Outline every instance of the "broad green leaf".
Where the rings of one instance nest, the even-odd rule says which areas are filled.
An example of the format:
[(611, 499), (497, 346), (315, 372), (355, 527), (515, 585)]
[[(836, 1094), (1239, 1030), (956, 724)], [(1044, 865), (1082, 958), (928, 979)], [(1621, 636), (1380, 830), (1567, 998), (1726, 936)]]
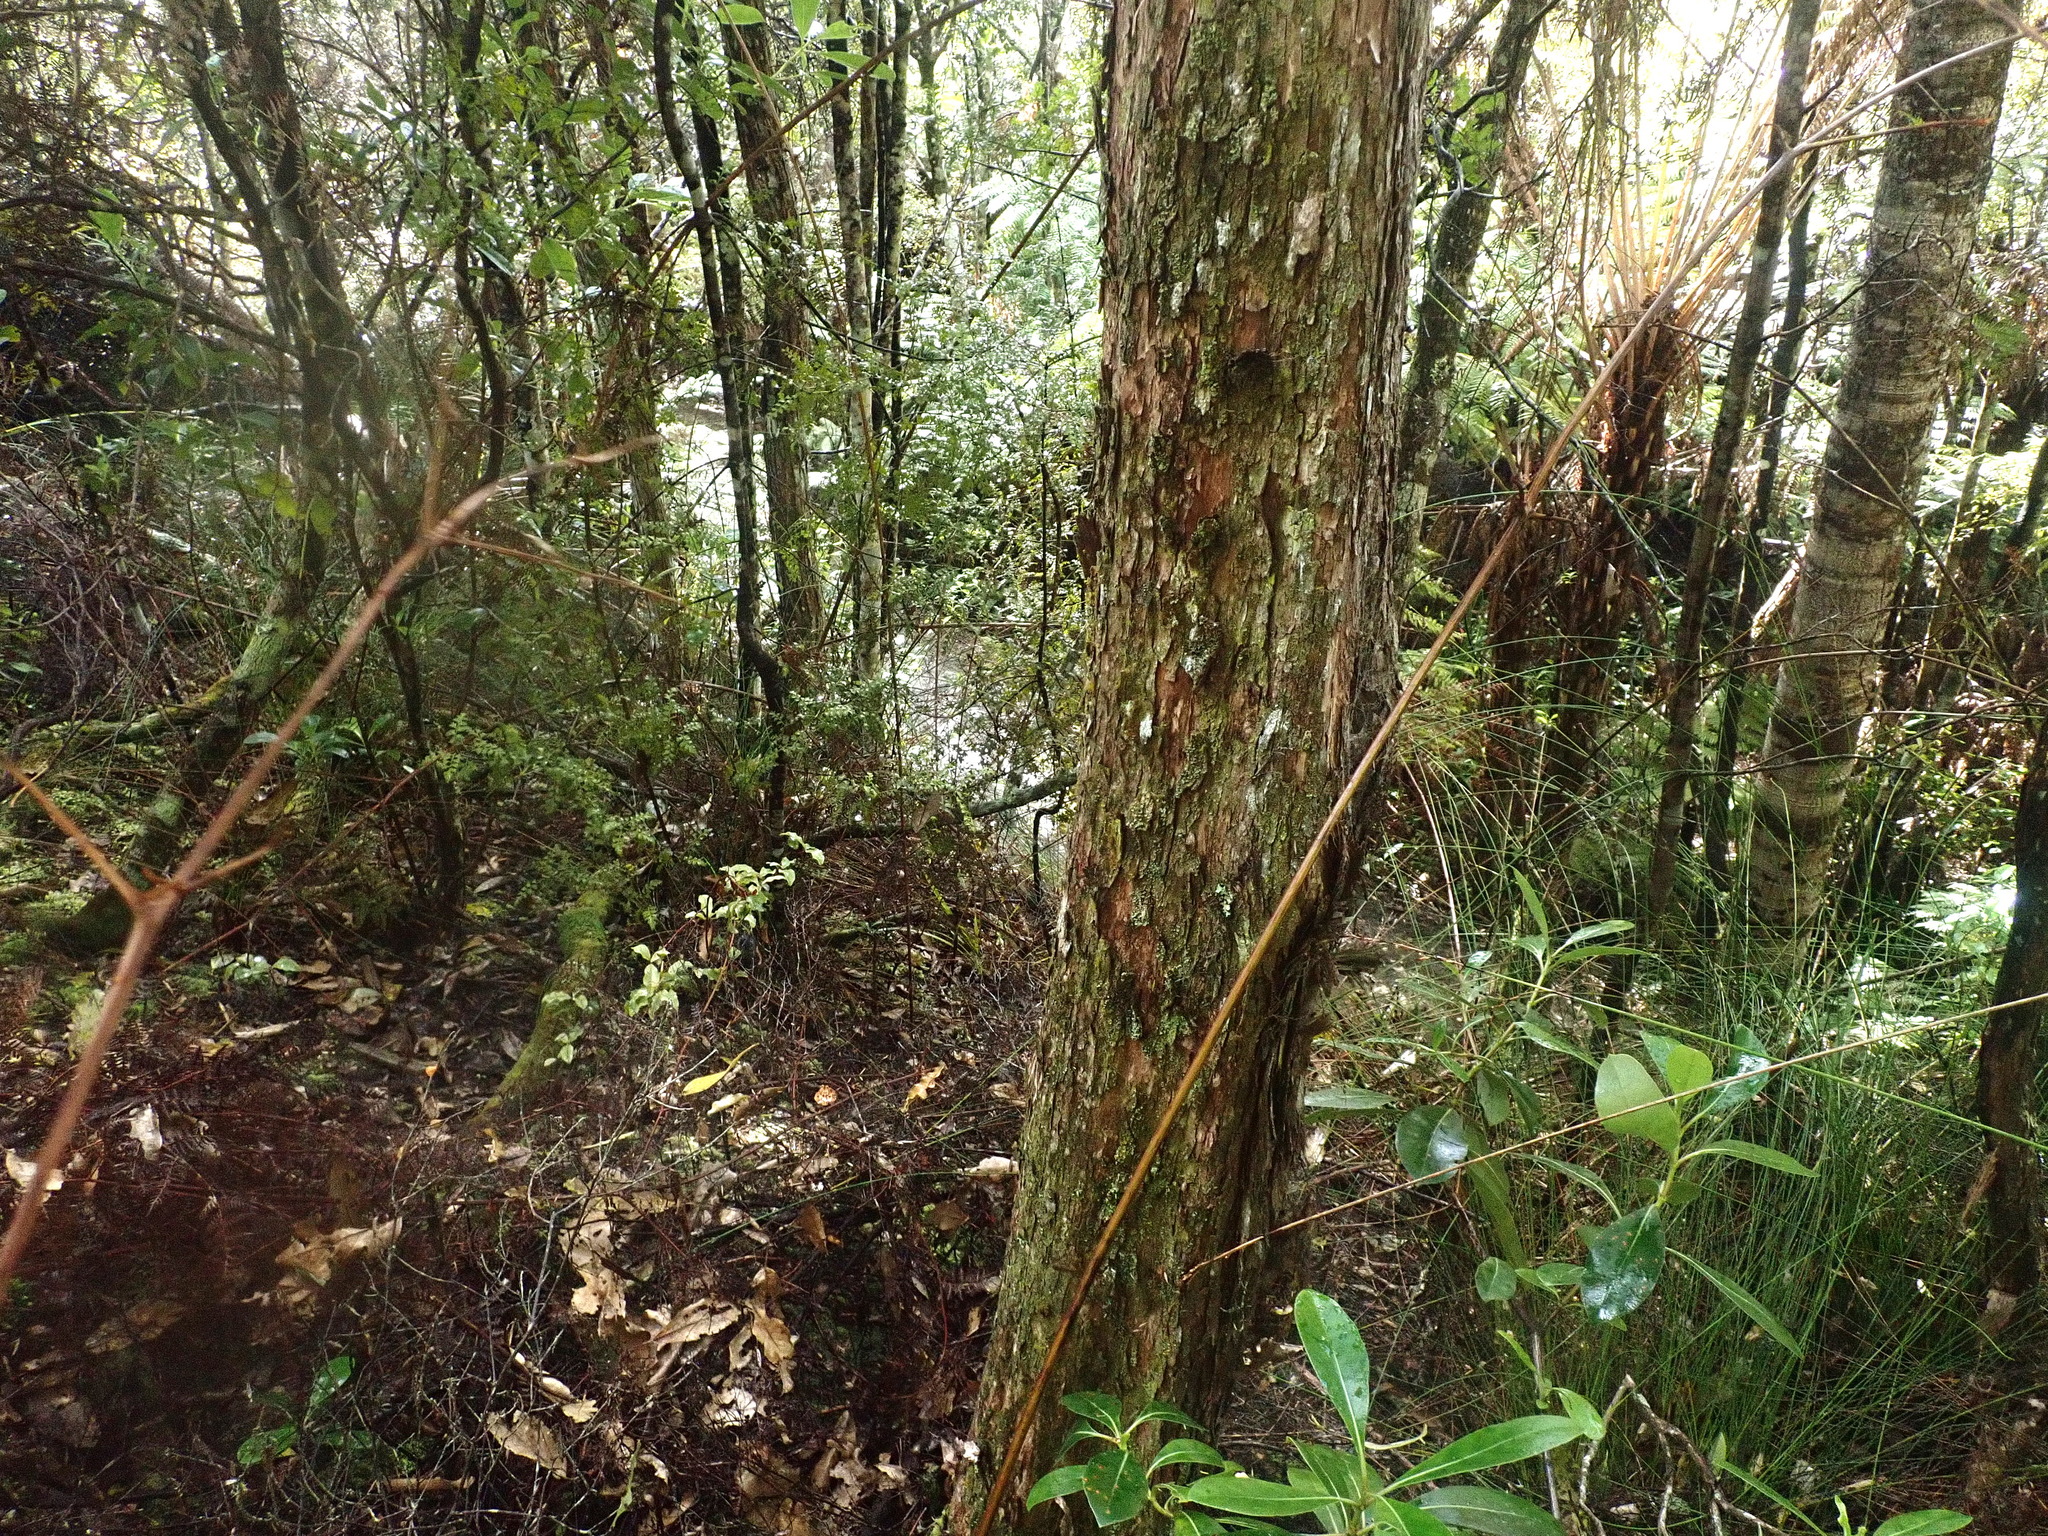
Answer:
[(1663, 1263), (1666, 1247), (1662, 1217), (1656, 1206), (1647, 1206), (1623, 1216), (1607, 1227), (1592, 1229), (1587, 1236), (1588, 1258), (1579, 1286), (1582, 1305), (1600, 1322), (1613, 1322), (1637, 1310), (1652, 1294)]
[(1111, 1447), (1097, 1454), (1085, 1465), (1082, 1487), (1098, 1526), (1107, 1526), (1134, 1519), (1145, 1509), (1148, 1487), (1145, 1471), (1136, 1458), (1124, 1447)]
[(574, 254), (561, 242), (551, 238), (542, 238), (529, 258), (528, 267), (530, 274), (537, 278), (572, 280), (578, 275)]
[(1101, 1424), (1093, 1421), (1085, 1421), (1070, 1428), (1059, 1447), (1059, 1454), (1063, 1455), (1085, 1440), (1114, 1440), (1114, 1433)]
[(1878, 1527), (1873, 1536), (1940, 1536), (1963, 1529), (1971, 1523), (1971, 1517), (1953, 1511), (1933, 1509), (1904, 1514), (1891, 1518)]
[(1221, 1536), (1226, 1528), (1214, 1518), (1199, 1511), (1180, 1509), (1175, 1512), (1172, 1530), (1174, 1536)]
[(1512, 872), (1525, 906), (1537, 931), (1547, 942), (1550, 932), (1547, 911), (1534, 886), (1519, 870)]
[(1502, 1303), (1512, 1299), (1518, 1287), (1515, 1267), (1498, 1257), (1487, 1257), (1478, 1265), (1475, 1276), (1475, 1286), (1480, 1297), (1487, 1302)]
[(1532, 1457), (1581, 1437), (1581, 1431), (1571, 1419), (1555, 1415), (1531, 1415), (1488, 1426), (1458, 1439), (1387, 1485), (1389, 1491), (1417, 1483), (1470, 1474)]
[(1357, 1327), (1336, 1301), (1318, 1292), (1304, 1289), (1295, 1298), (1295, 1326), (1310, 1363), (1356, 1446), (1364, 1444), (1371, 1400), (1370, 1361)]
[(1694, 1181), (1682, 1178), (1672, 1178), (1667, 1189), (1664, 1181), (1654, 1177), (1644, 1176), (1633, 1181), (1633, 1187), (1638, 1197), (1645, 1203), (1654, 1203), (1662, 1193), (1664, 1206), (1671, 1211), (1681, 1209), (1703, 1193), (1703, 1186)]
[(1085, 1391), (1064, 1395), (1060, 1400), (1061, 1406), (1077, 1416), (1098, 1422), (1114, 1430), (1122, 1426), (1122, 1404), (1117, 1398), (1104, 1393)]
[(1074, 1464), (1054, 1468), (1033, 1485), (1026, 1498), (1026, 1509), (1032, 1509), (1045, 1502), (1081, 1491), (1086, 1470), (1083, 1465)]
[(355, 1359), (346, 1353), (329, 1358), (316, 1372), (308, 1392), (307, 1407), (309, 1415), (325, 1407), (335, 1395), (353, 1376), (356, 1364)]
[(1400, 1533), (1404, 1536), (1450, 1536), (1449, 1529), (1438, 1514), (1420, 1505), (1382, 1497), (1373, 1504), (1374, 1529)]
[(1617, 1216), (1621, 1213), (1621, 1205), (1606, 1183), (1599, 1176), (1583, 1166), (1532, 1152), (1531, 1159), (1540, 1166), (1580, 1183), (1600, 1196)]
[[(1508, 1259), (1515, 1264), (1526, 1264), (1529, 1256), (1520, 1234), (1505, 1169), (1499, 1160), (1470, 1163), (1466, 1175), (1472, 1189), (1482, 1206), (1496, 1238)], [(1473, 1155), (1485, 1153), (1484, 1143), (1474, 1134)]]
[(1489, 1067), (1480, 1067), (1474, 1075), (1473, 1084), (1487, 1125), (1498, 1125), (1508, 1118), (1513, 1109), (1513, 1097), (1507, 1079), (1499, 1072)]
[(1595, 1065), (1594, 1059), (1588, 1053), (1553, 1029), (1547, 1022), (1532, 1014), (1525, 1014), (1518, 1021), (1518, 1028), (1524, 1036), (1545, 1049), (1569, 1056), (1590, 1066)]
[(1685, 1044), (1674, 1044), (1660, 1067), (1673, 1093), (1692, 1095), (1705, 1090), (1715, 1080), (1712, 1061), (1703, 1053)]
[(1731, 1278), (1688, 1254), (1672, 1249), (1674, 1255), (1713, 1284), (1725, 1298), (1751, 1319), (1761, 1330), (1796, 1358), (1804, 1358), (1804, 1347), (1759, 1298)]
[(1816, 1177), (1815, 1170), (1776, 1150), (1740, 1139), (1721, 1139), (1703, 1145), (1688, 1154), (1687, 1158), (1712, 1155), (1726, 1156), (1742, 1160), (1776, 1171), (1799, 1177)]
[(1148, 1465), (1148, 1474), (1169, 1466), (1182, 1465), (1201, 1465), (1221, 1468), (1227, 1464), (1219, 1452), (1204, 1442), (1189, 1438), (1175, 1438), (1165, 1443)]
[(1294, 1440), (1292, 1444), (1296, 1452), (1322, 1485), (1340, 1499), (1356, 1502), (1363, 1497), (1360, 1474), (1360, 1463), (1353, 1457), (1313, 1442)]
[(1472, 1485), (1460, 1485), (1430, 1490), (1417, 1496), (1415, 1503), (1438, 1517), (1446, 1524), (1495, 1536), (1562, 1536), (1563, 1528), (1550, 1514), (1532, 1503), (1508, 1492)]
[(1553, 1262), (1549, 1262), (1533, 1268), (1518, 1268), (1517, 1274), (1519, 1278), (1541, 1290), (1554, 1295), (1563, 1289), (1580, 1284), (1584, 1274), (1584, 1266)]
[(1199, 1431), (1201, 1426), (1188, 1416), (1170, 1404), (1157, 1400), (1153, 1400), (1129, 1420), (1128, 1428), (1134, 1428), (1145, 1423), (1156, 1422), (1171, 1423)]
[(1610, 1054), (1599, 1066), (1595, 1092), (1595, 1106), (1609, 1130), (1619, 1136), (1631, 1136), (1649, 1140), (1669, 1151), (1676, 1151), (1682, 1136), (1682, 1120), (1674, 1104), (1656, 1102), (1666, 1096), (1640, 1060), (1625, 1054)]
[(1538, 1132), (1544, 1128), (1545, 1118), (1540, 1102), (1528, 1084), (1514, 1074), (1502, 1073), (1517, 1106), (1524, 1126), (1531, 1132)]
[(1410, 1177), (1428, 1184), (1441, 1184), (1450, 1177), (1446, 1170), (1465, 1160), (1470, 1150), (1469, 1136), (1461, 1115), (1449, 1107), (1433, 1105), (1412, 1110), (1397, 1122), (1395, 1133), (1395, 1150)]
[(1610, 919), (1587, 925), (1575, 930), (1558, 944), (1557, 949), (1560, 953), (1597, 938), (1607, 937), (1629, 931), (1634, 927), (1633, 921), (1623, 919)]
[(1744, 1025), (1734, 1031), (1735, 1052), (1728, 1076), (1739, 1080), (1721, 1082), (1707, 1099), (1705, 1111), (1716, 1114), (1730, 1112), (1748, 1103), (1760, 1094), (1770, 1079), (1761, 1070), (1771, 1065), (1771, 1058), (1753, 1032)]
[(1244, 1475), (1215, 1474), (1195, 1480), (1182, 1490), (1182, 1499), (1228, 1513), (1275, 1518), (1310, 1513), (1328, 1502), (1328, 1495), (1307, 1494), (1288, 1486)]
[(1287, 1481), (1290, 1487), (1304, 1494), (1316, 1495), (1321, 1501), (1314, 1512), (1317, 1520), (1326, 1531), (1336, 1532), (1344, 1530), (1346, 1513), (1342, 1500), (1329, 1485), (1308, 1466), (1294, 1463), (1286, 1468)]
[(1576, 965), (1593, 960), (1616, 956), (1641, 956), (1647, 952), (1635, 946), (1618, 945), (1589, 944), (1578, 947), (1560, 958)]
[(1602, 1414), (1587, 1398), (1568, 1388), (1554, 1387), (1554, 1391), (1566, 1413), (1579, 1427), (1584, 1438), (1597, 1441), (1604, 1438), (1606, 1427)]
[(826, 40), (836, 40), (850, 38), (857, 35), (857, 29), (850, 23), (843, 20), (836, 20), (828, 23), (819, 35)]
[(715, 7), (713, 13), (715, 18), (721, 25), (738, 26), (747, 26), (761, 23), (764, 19), (763, 13), (753, 6), (739, 3), (730, 3)]
[(808, 36), (814, 25), (820, 9), (820, 0), (791, 0), (791, 15), (793, 26), (799, 38)]
[(1335, 1086), (1309, 1092), (1304, 1099), (1305, 1108), (1345, 1112), (1364, 1112), (1383, 1108), (1395, 1102), (1390, 1096), (1368, 1089), (1352, 1086)]

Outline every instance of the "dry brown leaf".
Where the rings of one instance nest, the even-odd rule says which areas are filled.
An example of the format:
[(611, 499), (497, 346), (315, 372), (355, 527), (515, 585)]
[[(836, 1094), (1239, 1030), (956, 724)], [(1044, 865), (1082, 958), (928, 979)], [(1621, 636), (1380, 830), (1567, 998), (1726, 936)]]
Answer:
[(914, 1103), (927, 1099), (945, 1071), (945, 1064), (941, 1063), (925, 1071), (907, 1093), (902, 1106), (904, 1112), (908, 1112)]
[(571, 1296), (571, 1308), (580, 1314), (596, 1316), (600, 1322), (626, 1315), (625, 1280), (600, 1262), (577, 1268), (583, 1282)]
[(771, 1452), (756, 1451), (740, 1469), (736, 1478), (742, 1514), (748, 1524), (771, 1536), (821, 1536), (821, 1528), (808, 1499), (803, 1496), (803, 1478), (796, 1468)]
[(701, 1415), (702, 1421), (707, 1428), (731, 1428), (747, 1422), (759, 1414), (761, 1405), (758, 1398), (744, 1388), (734, 1385), (720, 1391), (707, 1401)]
[(509, 1455), (533, 1461), (554, 1476), (568, 1476), (568, 1461), (560, 1440), (546, 1423), (533, 1414), (521, 1411), (509, 1416), (496, 1412), (487, 1417), (485, 1428)]
[(797, 1214), (794, 1223), (800, 1237), (812, 1248), (822, 1253), (838, 1240), (831, 1237), (827, 1230), (819, 1207), (814, 1203), (805, 1205)]
[[(5, 1162), (8, 1174), (21, 1189), (28, 1190), (35, 1179), (36, 1163), (33, 1157), (24, 1158), (10, 1148), (5, 1151)], [(44, 1186), (46, 1192), (54, 1191), (62, 1187), (64, 1180), (63, 1170), (52, 1169), (45, 1177)]]
[(375, 1258), (390, 1248), (402, 1231), (403, 1218), (395, 1217), (368, 1227), (346, 1227), (294, 1239), (274, 1258), (277, 1264), (305, 1275), (319, 1285), (326, 1285), (336, 1269), (355, 1258)]
[(779, 1272), (765, 1266), (756, 1274), (748, 1307), (751, 1315), (750, 1332), (761, 1348), (764, 1360), (779, 1375), (782, 1393), (791, 1393), (794, 1384), (790, 1366), (794, 1358), (794, 1336), (779, 1315), (776, 1300), (784, 1289)]
[(936, 1204), (929, 1214), (929, 1223), (941, 1233), (950, 1233), (965, 1225), (969, 1218), (967, 1212), (956, 1202), (949, 1199)]
[(598, 1412), (598, 1404), (594, 1399), (584, 1398), (559, 1404), (559, 1411), (572, 1422), (580, 1424), (589, 1422)]
[(664, 1311), (652, 1309), (645, 1316), (653, 1326), (634, 1351), (644, 1356), (648, 1388), (657, 1388), (678, 1363), (694, 1358), (708, 1347), (708, 1341), (741, 1320), (739, 1308), (707, 1298), (698, 1299), (670, 1318)]
[(86, 1339), (84, 1349), (91, 1354), (111, 1354), (157, 1338), (190, 1310), (185, 1303), (168, 1300), (154, 1300), (135, 1304), (119, 1317), (105, 1322)]

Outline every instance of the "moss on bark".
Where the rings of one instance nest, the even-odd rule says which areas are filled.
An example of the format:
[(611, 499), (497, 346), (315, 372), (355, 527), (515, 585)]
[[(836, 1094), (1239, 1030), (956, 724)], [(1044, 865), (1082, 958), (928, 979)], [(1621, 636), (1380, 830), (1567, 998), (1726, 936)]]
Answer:
[(601, 992), (609, 947), (606, 925), (614, 897), (614, 882), (609, 872), (589, 886), (560, 916), (557, 929), (561, 961), (547, 977), (533, 1027), (518, 1059), (502, 1081), (490, 1107), (518, 1106), (540, 1088), (565, 1061), (564, 1047), (572, 1047)]

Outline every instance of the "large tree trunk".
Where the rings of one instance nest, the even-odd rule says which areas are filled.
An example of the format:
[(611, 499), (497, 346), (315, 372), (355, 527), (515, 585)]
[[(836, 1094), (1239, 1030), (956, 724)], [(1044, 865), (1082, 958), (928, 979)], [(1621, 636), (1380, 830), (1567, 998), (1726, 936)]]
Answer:
[[(1061, 1426), (1014, 1419), (1080, 1266), (1147, 1130), (1388, 699), (1396, 644), (1395, 405), (1424, 13), (1418, 0), (1340, 0), (1290, 13), (1284, 26), (1254, 0), (1137, 0), (1116, 10), (1107, 62), (1104, 345), (1089, 712), (1053, 984), (1023, 1140), (1021, 1181), (978, 1419), (986, 1469), (1013, 1433), (1025, 1436), (1017, 1494), (1049, 1463)], [(1297, 1168), (1300, 1084), (1329, 937), (1351, 862), (1351, 833), (1322, 864), (1194, 1093), (1079, 1320), (1053, 1387), (1164, 1397), (1213, 1422), (1273, 1271), (1267, 1246), (1182, 1280), (1192, 1266), (1270, 1227), (1286, 1206)], [(1054, 1530), (1062, 1514), (1004, 1509), (1004, 1530)], [(956, 1516), (973, 1517), (984, 1485), (977, 1473), (957, 1490)]]
[(2040, 1159), (2028, 1142), (2037, 1139), (2038, 1052), (2041, 1023), (2048, 1009), (2039, 999), (2048, 991), (2048, 725), (2044, 725), (2036, 739), (2015, 809), (2013, 842), (2017, 892), (2008, 938), (1994, 990), (1994, 1012), (1987, 1016), (1980, 1037), (1975, 1114), (1986, 1127), (1991, 1176), (1985, 1195), (1985, 1246), (1982, 1270), (1987, 1316), (2003, 1321), (2040, 1284), (2042, 1221)]
[[(363, 431), (379, 452), (391, 446), (383, 397), (344, 291), (283, 50), (284, 26), (274, 0), (183, 0), (167, 12), (170, 61), (182, 90), (226, 171), (260, 260), (267, 317), (296, 362), (299, 412), (287, 448), (299, 510), (297, 526), (287, 531), (285, 560), (231, 671), (208, 692), (182, 767), (148, 807), (128, 855), (136, 869), (168, 868), (195, 805), (202, 804), (251, 729), (254, 713), (299, 660), (304, 628), (324, 577), (332, 527), (350, 511), (368, 457), (356, 435)], [(129, 928), (129, 914), (118, 893), (105, 887), (48, 935), (57, 948), (82, 956), (115, 947)], [(373, 482), (372, 495), (389, 491)]]
[(2008, 938), (1980, 1042), (1975, 1112), (1987, 1129), (1981, 1269), (1986, 1333), (2009, 1334), (2007, 1351), (1984, 1385), (1990, 1397), (1980, 1415), (1977, 1446), (1966, 1480), (1967, 1508), (1990, 1530), (2032, 1528), (2002, 1524), (1998, 1503), (2008, 1470), (2042, 1430), (2041, 1381), (2048, 1372), (2048, 1346), (2040, 1304), (2043, 1228), (2041, 1158), (2031, 1143), (2039, 1140), (2039, 1051), (2048, 982), (2048, 722), (2039, 726), (2014, 814), (2013, 851), (2017, 891)]
[[(1818, 908), (1860, 734), (1871, 702), (1885, 626), (1928, 439), (1963, 320), (1957, 304), (1983, 200), (2011, 49), (1992, 47), (1936, 72), (1894, 97), (1865, 270), (1821, 473), (1764, 759), (1751, 841), (1751, 901), (1759, 920), (1781, 931), (1802, 931)], [(2009, 28), (1972, 0), (1914, 0), (1900, 63), (1901, 79), (2011, 34)]]
[(1743, 727), (1751, 715), (1751, 700), (1759, 691), (1752, 676), (1753, 647), (1747, 635), (1771, 587), (1763, 540), (1774, 513), (1785, 426), (1807, 326), (1805, 306), (1815, 253), (1809, 232), (1812, 203), (1811, 151), (1799, 167), (1795, 210), (1787, 237), (1787, 283), (1778, 336), (1770, 364), (1770, 387), (1760, 407), (1758, 466), (1755, 491), (1746, 528), (1736, 542), (1738, 566), (1728, 631), (1731, 638), (1719, 707), (1712, 770), (1702, 786), (1701, 837), (1706, 861), (1718, 888), (1726, 891), (1731, 883), (1730, 852), (1735, 840), (1733, 786)]
[[(1697, 754), (1696, 723), (1703, 691), (1702, 662), (1709, 593), (1723, 537), (1755, 372), (1762, 353), (1786, 217), (1796, 180), (1789, 165), (1780, 168), (1759, 199), (1743, 296), (1731, 344), (1707, 467), (1702, 477), (1673, 650), (1664, 770), (1647, 879), (1648, 927), (1660, 928), (1674, 889), (1681, 830)], [(1792, 0), (1788, 6), (1780, 76), (1766, 152), (1767, 164), (1775, 168), (1799, 140), (1803, 117), (1806, 73), (1821, 0)]]
[(1408, 369), (1403, 387), (1399, 445), (1399, 512), (1408, 540), (1417, 536), (1443, 440), (1449, 388), (1465, 337), (1470, 308), (1468, 293), (1495, 203), (1494, 188), (1516, 115), (1520, 93), (1543, 21), (1558, 0), (1510, 0), (1490, 56), (1487, 75), (1465, 109), (1467, 127), (1479, 145), (1457, 165), (1458, 183), (1445, 202), (1431, 238), (1428, 269), (1416, 308)]
[[(722, 151), (716, 124), (706, 113), (692, 107), (686, 132), (674, 71), (675, 57), (684, 56), (694, 69), (702, 65), (702, 47), (694, 26), (684, 14), (685, 35), (676, 38), (677, 0), (657, 0), (652, 13), (652, 47), (657, 104), (672, 157), (688, 189), (726, 429), (728, 477), (737, 542), (735, 620), (742, 719), (751, 711), (750, 681), (758, 679), (767, 713), (779, 718), (787, 700), (787, 681), (781, 662), (760, 632), (760, 568), (748, 354), (743, 329), (743, 276), (736, 235), (720, 188), (723, 180)], [(765, 804), (772, 824), (780, 821), (784, 803), (785, 769), (778, 741)]]
[[(852, 636), (851, 667), (856, 679), (873, 679), (881, 671), (881, 588), (883, 568), (880, 489), (882, 468), (876, 429), (873, 382), (876, 360), (873, 336), (870, 261), (874, 240), (871, 178), (862, 175), (863, 157), (873, 154), (873, 113), (857, 110), (853, 90), (834, 97), (830, 105), (830, 138), (837, 202), (849, 382), (846, 403), (850, 450), (857, 456), (859, 483), (855, 496), (856, 514), (849, 532), (845, 582)], [(845, 59), (851, 50), (844, 39), (827, 43), (827, 59)], [(832, 0), (830, 15), (835, 22), (847, 21), (847, 0)], [(851, 64), (834, 64), (835, 73), (850, 73)], [(866, 96), (873, 89), (864, 82), (857, 89)]]
[(778, 639), (785, 655), (803, 666), (823, 626), (822, 588), (809, 526), (809, 456), (806, 420), (795, 381), (798, 368), (810, 350), (810, 335), (803, 288), (804, 240), (797, 199), (797, 172), (775, 108), (771, 82), (775, 67), (771, 37), (765, 22), (723, 28), (733, 84), (732, 113), (759, 244), (762, 314), (758, 380), (764, 483), (777, 586)]

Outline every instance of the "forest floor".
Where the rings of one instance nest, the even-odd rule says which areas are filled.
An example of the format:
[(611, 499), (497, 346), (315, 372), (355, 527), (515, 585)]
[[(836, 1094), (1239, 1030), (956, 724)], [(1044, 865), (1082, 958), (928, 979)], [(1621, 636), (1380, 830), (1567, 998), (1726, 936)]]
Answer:
[[(1027, 877), (968, 843), (849, 843), (791, 896), (746, 965), (670, 1029), (607, 1008), (547, 1104), (516, 1118), (490, 1106), (553, 959), (545, 914), (484, 922), (458, 944), (389, 950), (301, 905), (230, 937), (300, 968), (219, 986), (211, 942), (164, 970), (118, 1043), (32, 1257), (0, 1363), (0, 1528), (56, 1530), (512, 1529), (542, 1510), (566, 1529), (910, 1530), (929, 1520), (963, 1456), (1008, 1212), (1027, 1043), (1043, 996), (1045, 920)], [(84, 983), (34, 965), (0, 974), (0, 1144), (27, 1158), (67, 1081), (66, 999)], [(1317, 1423), (1295, 1350), (1272, 1345), (1226, 1443), (1254, 1457)], [(1420, 1282), (1347, 1260), (1346, 1301), (1370, 1317), (1367, 1290)], [(1386, 1223), (1332, 1229), (1347, 1254), (1399, 1251)]]
[[(0, 1530), (755, 1530), (782, 1536), (924, 1528), (971, 1444), (972, 1404), (1008, 1219), (1028, 1041), (1042, 1001), (1046, 912), (1025, 875), (962, 838), (847, 843), (788, 897), (743, 966), (672, 1025), (604, 1010), (545, 1102), (516, 1117), (490, 1104), (554, 959), (546, 913), (481, 917), (460, 944), (389, 950), (302, 906), (260, 919), (261, 949), (301, 969), (222, 985), (205, 948), (164, 970), (120, 1040), (30, 1261), (0, 1353)], [(1471, 1294), (1459, 1207), (1434, 1190), (1376, 1203), (1316, 1225), (1303, 1254), (1308, 1276), (1364, 1321), (1379, 1377), (1376, 1434), (1454, 1433), (1476, 1399), (1503, 1390), (1495, 1316)], [(13, 1170), (34, 1146), (68, 1077), (68, 982), (54, 966), (0, 972), (0, 1138)], [(1218, 1440), (1249, 1463), (1284, 1457), (1288, 1436), (1337, 1430), (1278, 1319)], [(1382, 1124), (1356, 1115), (1318, 1128), (1311, 1141), (1314, 1200), (1331, 1205), (1399, 1181)]]

